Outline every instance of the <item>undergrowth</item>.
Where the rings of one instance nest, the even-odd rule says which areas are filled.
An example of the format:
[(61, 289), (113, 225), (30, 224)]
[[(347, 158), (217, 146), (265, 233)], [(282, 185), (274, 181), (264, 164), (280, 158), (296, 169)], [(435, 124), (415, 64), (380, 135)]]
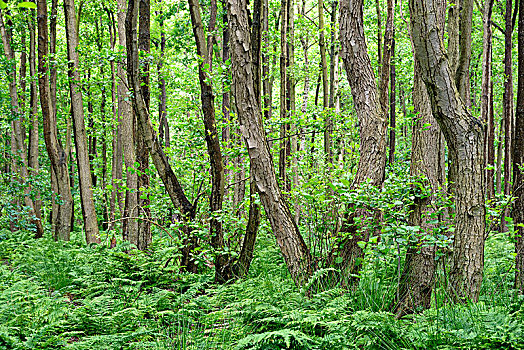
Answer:
[(394, 297), (390, 269), (370, 264), (364, 274), (358, 290), (350, 293), (340, 289), (332, 289), (307, 296), (293, 284), (272, 238), (266, 233), (260, 237), (249, 276), (233, 284), (221, 286), (212, 283), (212, 272), (196, 275), (181, 273), (173, 262), (174, 250), (168, 240), (158, 239), (147, 253), (129, 249), (124, 243), (111, 250), (103, 245), (84, 246), (79, 232), (71, 242), (55, 242), (50, 237), (33, 241), (31, 233), (2, 231), (0, 244), (0, 349), (318, 349), (524, 349), (524, 301), (515, 295), (506, 276), (511, 274), (511, 262), (501, 254), (511, 246), (495, 236), (487, 242), (485, 282), (481, 302), (470, 305), (449, 305), (443, 300), (436, 299), (434, 307), (421, 314), (398, 320), (388, 310)]

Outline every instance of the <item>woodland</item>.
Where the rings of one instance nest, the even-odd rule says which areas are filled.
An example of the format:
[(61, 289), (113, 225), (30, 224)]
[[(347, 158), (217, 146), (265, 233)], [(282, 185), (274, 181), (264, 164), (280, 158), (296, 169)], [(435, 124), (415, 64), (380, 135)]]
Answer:
[(0, 63), (0, 349), (524, 349), (524, 0), (90, 0), (0, 0), (0, 31), (3, 52)]

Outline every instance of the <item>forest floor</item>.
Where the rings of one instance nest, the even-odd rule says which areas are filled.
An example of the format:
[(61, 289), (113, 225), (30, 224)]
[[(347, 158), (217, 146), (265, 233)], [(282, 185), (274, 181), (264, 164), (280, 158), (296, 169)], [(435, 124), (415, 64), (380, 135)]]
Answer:
[(165, 238), (156, 238), (150, 253), (131, 251), (124, 244), (110, 250), (105, 244), (86, 247), (82, 242), (80, 232), (75, 233), (71, 242), (55, 242), (49, 237), (33, 241), (29, 233), (0, 231), (0, 349), (322, 349), (524, 349), (524, 300), (511, 289), (511, 245), (495, 235), (487, 241), (486, 266), (481, 302), (473, 305), (448, 305), (440, 287), (436, 288), (434, 307), (421, 314), (398, 320), (389, 311), (396, 292), (396, 262), (377, 260), (376, 265), (365, 268), (358, 290), (350, 293), (340, 289), (332, 289), (307, 296), (292, 283), (276, 245), (268, 232), (262, 232), (257, 243), (256, 254), (248, 277), (233, 284), (222, 286), (212, 284), (212, 270), (198, 275), (182, 274), (173, 264), (176, 248)]

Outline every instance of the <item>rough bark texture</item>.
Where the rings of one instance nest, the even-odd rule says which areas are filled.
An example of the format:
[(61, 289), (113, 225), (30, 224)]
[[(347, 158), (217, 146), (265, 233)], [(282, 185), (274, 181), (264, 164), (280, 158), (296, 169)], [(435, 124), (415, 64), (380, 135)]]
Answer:
[(251, 165), (251, 172), (263, 205), (291, 276), (297, 285), (303, 285), (312, 273), (311, 256), (279, 188), (270, 153), (265, 137), (262, 125), (260, 125), (261, 111), (255, 94), (252, 58), (250, 52), (251, 41), (248, 20), (248, 10), (246, 0), (227, 0), (228, 16), (231, 39), (232, 75), (234, 90), (236, 92), (235, 101), (242, 134), (247, 146)]
[[(119, 61), (117, 65), (117, 74), (119, 83), (117, 87), (118, 99), (118, 114), (122, 124), (121, 128), (122, 136), (123, 156), (124, 156), (126, 172), (126, 189), (124, 212), (124, 217), (130, 217), (134, 218), (138, 217), (137, 187), (138, 179), (135, 169), (136, 156), (135, 151), (134, 120), (135, 118), (129, 98), (129, 85), (125, 70), (126, 68), (126, 62)], [(125, 0), (118, 0), (118, 11), (117, 15), (119, 44), (125, 51), (127, 46), (125, 27), (126, 8)], [(134, 219), (124, 219), (122, 227), (122, 232), (123, 238), (127, 240), (134, 236), (138, 236), (138, 222)]]
[(43, 226), (41, 221), (36, 212), (34, 202), (31, 196), (31, 188), (30, 184), (26, 182), (29, 176), (27, 154), (25, 144), (25, 132), (23, 128), (23, 112), (19, 106), (19, 96), (17, 91), (15, 55), (12, 46), (11, 32), (7, 30), (4, 24), (3, 13), (0, 11), (0, 30), (4, 51), (6, 58), (12, 66), (9, 75), (9, 90), (11, 102), (11, 110), (14, 118), (11, 123), (12, 127), (12, 139), (15, 141), (11, 150), (15, 156), (13, 161), (16, 165), (15, 169), (17, 170), (19, 178), (18, 179), (24, 186), (24, 205), (28, 208), (31, 221), (35, 226), (36, 230), (35, 235), (36, 239), (43, 236)]
[(456, 211), (452, 266), (449, 275), (449, 290), (455, 300), (469, 299), (473, 301), (478, 300), (482, 278), (484, 250), (485, 217), (484, 196), (484, 131), (482, 123), (472, 116), (459, 95), (449, 63), (445, 53), (438, 23), (439, 3), (435, 1), (410, 0), (411, 28), (416, 58), (420, 64), (422, 78), (428, 91), (434, 116), (440, 127), (448, 144), (450, 160), (456, 165), (457, 173), (455, 188), (455, 201)]
[[(363, 16), (363, 0), (342, 0), (340, 4), (340, 29), (341, 51), (340, 55), (344, 63), (360, 127), (360, 157), (357, 171), (352, 187), (355, 188), (369, 180), (373, 186), (381, 187), (384, 182), (386, 157), (387, 113), (381, 106), (374, 73), (368, 53), (364, 35)], [(363, 254), (363, 250), (357, 243), (361, 241), (368, 241), (370, 233), (368, 229), (359, 235), (356, 228), (353, 224), (353, 218), (357, 216), (373, 216), (373, 210), (359, 209), (352, 215), (347, 217), (341, 231), (350, 233), (350, 237), (343, 241), (340, 250), (337, 254), (343, 261), (336, 265), (342, 272), (342, 286), (354, 285), (357, 280), (353, 277), (360, 271)], [(381, 84), (386, 90), (389, 78), (390, 48), (384, 51), (382, 63), (382, 75)], [(327, 264), (332, 266), (335, 255), (333, 251), (328, 258)], [(384, 37), (391, 38), (391, 32)], [(387, 103), (387, 90), (386, 91), (386, 105)]]
[[(416, 197), (413, 209), (409, 217), (409, 225), (420, 227), (421, 236), (419, 240), (408, 248), (406, 255), (406, 259), (399, 286), (399, 298), (396, 302), (395, 313), (399, 316), (429, 308), (430, 304), (436, 265), (435, 256), (435, 246), (428, 245), (426, 238), (435, 234), (435, 230), (439, 224), (429, 223), (437, 218), (440, 223), (442, 218), (437, 215), (435, 203), (437, 192), (444, 187), (445, 175), (444, 143), (441, 131), (432, 113), (430, 100), (425, 86), (420, 74), (420, 66), (417, 61), (415, 65), (413, 98), (414, 110), (418, 115), (413, 127), (412, 140), (412, 148), (410, 172), (412, 176), (422, 176), (428, 180), (423, 185), (431, 191), (431, 195), (425, 198)], [(441, 0), (442, 18), (445, 10), (445, 2)]]
[(514, 203), (513, 216), (515, 227), (518, 227), (515, 247), (516, 255), (516, 264), (515, 287), (522, 294), (524, 294), (524, 227), (522, 226), (524, 223), (524, 1), (520, 0), (519, 10), (518, 33), (518, 79), (517, 104), (515, 130), (515, 144), (513, 156), (513, 196), (517, 198)]
[(72, 111), (74, 123), (76, 153), (80, 186), (80, 191), (85, 233), (87, 243), (100, 243), (100, 238), (98, 228), (97, 214), (95, 210), (92, 187), (93, 186), (88, 155), (87, 140), (84, 118), (83, 103), (79, 71), (79, 59), (77, 50), (78, 42), (77, 43), (78, 36), (76, 31), (75, 18), (75, 8), (73, 0), (64, 0), (64, 8), (66, 23), (67, 47), (69, 66), (68, 64), (69, 83)]
[(56, 124), (52, 107), (50, 95), (50, 88), (48, 72), (48, 46), (47, 5), (45, 0), (38, 0), (37, 5), (38, 41), (38, 73), (40, 101), (43, 119), (44, 138), (51, 165), (55, 175), (58, 192), (61, 202), (57, 207), (57, 211), (55, 227), (55, 234), (57, 238), (64, 240), (69, 240), (70, 235), (72, 212), (72, 198), (69, 180), (69, 173), (66, 161), (67, 157), (57, 138)]

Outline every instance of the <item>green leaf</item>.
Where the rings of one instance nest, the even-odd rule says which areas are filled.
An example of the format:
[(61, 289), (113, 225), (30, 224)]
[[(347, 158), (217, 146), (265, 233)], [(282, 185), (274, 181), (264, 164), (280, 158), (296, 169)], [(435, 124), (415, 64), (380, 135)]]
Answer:
[(2, 9), (2, 10), (6, 8), (7, 6), (7, 5), (4, 1), (0, 0), (0, 9)]
[(364, 241), (358, 241), (357, 244), (361, 249), (365, 249), (366, 245), (366, 242)]
[(338, 264), (342, 263), (343, 259), (343, 258), (339, 256), (339, 258), (338, 256), (335, 260), (335, 263)]
[(18, 7), (21, 8), (36, 9), (37, 7), (35, 3), (33, 2), (22, 2), (18, 4)]

